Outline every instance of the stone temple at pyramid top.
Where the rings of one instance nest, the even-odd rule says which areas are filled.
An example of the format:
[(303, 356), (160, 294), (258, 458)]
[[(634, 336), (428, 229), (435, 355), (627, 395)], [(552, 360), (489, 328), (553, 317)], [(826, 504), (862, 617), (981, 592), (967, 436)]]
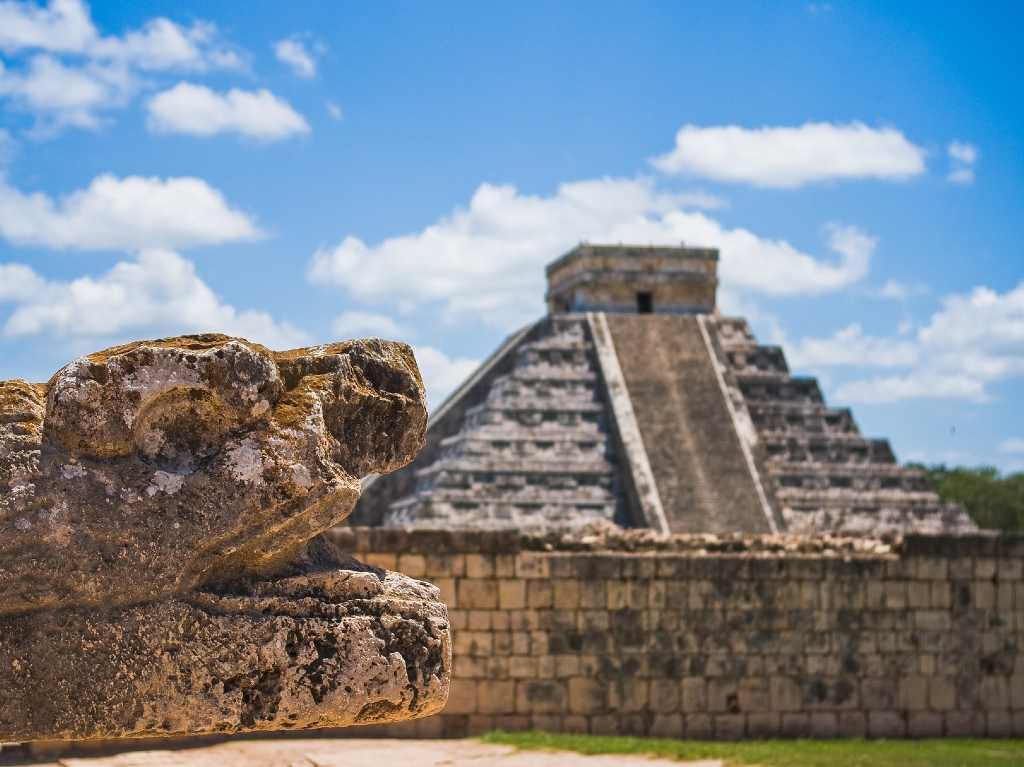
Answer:
[(584, 312), (680, 314), (713, 313), (715, 306), (719, 250), (709, 248), (581, 244), (550, 264), (546, 270), (548, 284), (547, 303), (550, 314)]
[(411, 465), (384, 477), (367, 479), (352, 520), (355, 524), (390, 527), (543, 530), (578, 528), (597, 522), (676, 533), (772, 533), (875, 535), (883, 533), (968, 531), (975, 527), (961, 507), (940, 500), (922, 470), (901, 466), (887, 440), (863, 436), (850, 410), (827, 403), (816, 378), (792, 373), (780, 346), (759, 344), (743, 317), (723, 317), (716, 309), (718, 250), (704, 248), (581, 244), (548, 266), (547, 314), (512, 334), (429, 417), (425, 447)]

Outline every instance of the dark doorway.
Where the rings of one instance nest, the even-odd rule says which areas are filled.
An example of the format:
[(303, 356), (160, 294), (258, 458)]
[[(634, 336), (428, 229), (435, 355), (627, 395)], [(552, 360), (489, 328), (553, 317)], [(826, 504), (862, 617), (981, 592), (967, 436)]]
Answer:
[(653, 296), (651, 292), (639, 292), (636, 294), (637, 298), (637, 312), (641, 314), (653, 313)]

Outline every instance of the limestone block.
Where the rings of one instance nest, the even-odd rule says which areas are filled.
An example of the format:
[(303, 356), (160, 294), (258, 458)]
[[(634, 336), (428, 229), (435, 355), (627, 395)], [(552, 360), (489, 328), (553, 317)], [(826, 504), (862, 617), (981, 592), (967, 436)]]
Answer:
[(518, 681), (516, 688), (516, 706), (517, 712), (536, 715), (564, 713), (567, 704), (564, 686), (558, 682), (545, 680)]
[(895, 738), (904, 737), (906, 733), (906, 723), (898, 711), (868, 711), (868, 733), (870, 737), (883, 738)]
[(511, 680), (493, 680), (481, 685), (479, 696), (479, 709), (481, 713), (490, 714), (505, 714), (514, 713), (515, 705), (515, 682)]
[(985, 718), (983, 712), (971, 711), (958, 711), (945, 714), (945, 735), (951, 737), (979, 737), (985, 735)]
[(576, 714), (591, 714), (601, 712), (607, 708), (607, 692), (604, 684), (595, 679), (579, 677), (570, 679), (568, 684), (569, 710)]
[(655, 714), (648, 733), (651, 737), (662, 738), (676, 738), (681, 737), (684, 729), (682, 716), (678, 714)]
[(713, 716), (714, 733), (716, 738), (727, 740), (738, 740), (743, 738), (745, 734), (745, 718), (743, 715), (723, 714)]
[(670, 678), (666, 679), (652, 679), (650, 686), (650, 700), (651, 708), (659, 713), (666, 714), (679, 710), (680, 691), (678, 680)]
[(932, 738), (941, 737), (943, 733), (943, 719), (941, 714), (930, 713), (926, 712), (913, 712), (908, 716), (907, 733), (911, 738)]
[(509, 674), (512, 678), (519, 679), (529, 679), (537, 677), (537, 659), (526, 655), (517, 655), (510, 658), (509, 663)]
[(498, 581), (491, 579), (472, 580), (468, 579), (459, 579), (457, 583), (457, 597), (460, 608), (487, 609), (498, 609)]
[(447, 714), (469, 714), (474, 713), (478, 710), (477, 701), (477, 689), (478, 685), (476, 681), (465, 679), (461, 679), (453, 683), (446, 708)]
[(847, 712), (840, 712), (838, 716), (838, 733), (840, 737), (854, 738), (863, 737), (867, 734), (868, 730), (867, 714), (857, 711), (849, 711)]
[(798, 738), (807, 737), (810, 732), (810, 715), (805, 713), (787, 713), (782, 715), (781, 722), (781, 736), (789, 738)]
[(516, 610), (526, 608), (526, 591), (525, 582), (517, 579), (501, 579), (499, 582), (499, 607), (503, 610)]
[(210, 334), (132, 343), (74, 360), (45, 384), (0, 381), (0, 690), (0, 740), (88, 739), (337, 726), (421, 718), (444, 707), (451, 667), (450, 621), (437, 589), (429, 584), (357, 562), (319, 534), (349, 516), (365, 475), (392, 471), (409, 462), (423, 444), (426, 414), (422, 382), (409, 346), (374, 339), (279, 352), (236, 338)]
[(689, 677), (683, 679), (681, 684), (682, 690), (682, 705), (683, 711), (687, 713), (702, 712), (707, 710), (708, 704), (706, 681), (702, 678)]
[(756, 713), (747, 715), (747, 733), (750, 738), (765, 738), (777, 736), (780, 731), (781, 714), (773, 713)]
[(544, 580), (529, 580), (527, 588), (527, 598), (528, 606), (532, 609), (538, 609), (551, 608), (553, 601), (552, 581)]
[(1012, 736), (1013, 732), (1013, 721), (1011, 716), (1005, 712), (991, 712), (986, 715), (986, 735), (991, 738), (1008, 738)]
[(714, 735), (712, 719), (709, 714), (687, 714), (684, 719), (685, 734), (687, 738), (696, 739), (708, 739)]
[(810, 714), (810, 733), (813, 737), (820, 738), (830, 738), (835, 737), (838, 731), (838, 717), (836, 713), (830, 712), (815, 712)]
[(479, 554), (466, 554), (466, 575), (470, 578), (491, 578), (495, 575), (493, 557)]

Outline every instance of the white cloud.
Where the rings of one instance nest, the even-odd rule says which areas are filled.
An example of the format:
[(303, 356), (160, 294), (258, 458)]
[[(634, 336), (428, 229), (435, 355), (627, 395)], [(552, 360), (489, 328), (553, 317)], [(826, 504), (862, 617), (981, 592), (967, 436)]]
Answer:
[(891, 128), (872, 128), (863, 124), (806, 123), (798, 127), (766, 127), (751, 129), (734, 126), (701, 127), (687, 124), (677, 133), (675, 150), (651, 160), (655, 167), (664, 173), (702, 177), (718, 181), (744, 183), (762, 187), (794, 188), (812, 183), (845, 179), (862, 179), (901, 180), (923, 173), (925, 169), (925, 150), (913, 144), (898, 130)]
[(288, 66), (296, 76), (304, 78), (312, 78), (316, 76), (317, 70), (317, 63), (313, 52), (308, 49), (303, 41), (294, 36), (274, 42), (273, 48), (276, 58)]
[(980, 402), (991, 400), (990, 384), (1024, 375), (1024, 282), (1003, 294), (986, 287), (979, 287), (966, 294), (955, 294), (942, 299), (942, 306), (911, 339), (864, 337), (857, 327), (844, 329), (831, 338), (802, 340), (795, 348), (795, 357), (808, 364), (902, 367), (907, 371), (899, 375), (855, 380), (838, 387), (836, 398), (848, 402), (888, 403), (911, 399), (964, 399)]
[(1013, 375), (1024, 374), (1024, 281), (1014, 289), (1002, 294), (986, 287), (977, 287), (968, 294), (955, 294), (942, 299), (943, 306), (918, 333), (921, 343), (928, 347), (940, 362), (949, 366), (960, 365), (986, 380), (993, 380)]
[(10, 54), (32, 53), (26, 64), (13, 70), (0, 64), (0, 96), (8, 98), (15, 107), (36, 116), (35, 136), (47, 136), (66, 126), (95, 129), (103, 124), (105, 112), (125, 106), (144, 85), (141, 71), (200, 71), (244, 68), (240, 55), (221, 41), (215, 25), (200, 19), (185, 27), (162, 17), (148, 19), (141, 28), (116, 36), (101, 36), (93, 24), (88, 7), (78, 0), (52, 0), (48, 6), (8, 0), (0, 2), (0, 51)]
[(975, 165), (979, 156), (979, 152), (975, 146), (969, 143), (954, 140), (948, 145), (947, 149), (951, 165), (947, 180), (951, 183), (963, 185), (971, 185), (975, 179)]
[(332, 323), (332, 330), (337, 338), (354, 338), (366, 336), (375, 336), (392, 339), (397, 339), (410, 336), (410, 332), (390, 317), (386, 315), (360, 311), (348, 311), (337, 316)]
[(878, 289), (871, 291), (871, 294), (878, 298), (897, 300), (903, 300), (928, 293), (928, 287), (922, 283), (907, 284), (893, 279), (889, 279)]
[(791, 365), (796, 368), (811, 369), (818, 367), (847, 366), (893, 368), (903, 368), (913, 366), (919, 360), (919, 346), (911, 341), (865, 335), (860, 325), (855, 323), (839, 330), (827, 338), (805, 338), (786, 350)]
[(684, 208), (692, 208), (704, 210), (716, 210), (728, 207), (727, 201), (721, 197), (699, 190), (694, 190), (690, 191), (673, 193), (672, 198), (676, 206)]
[(339, 121), (344, 119), (344, 113), (342, 107), (335, 102), (330, 100), (325, 103), (325, 107), (330, 117), (335, 120)]
[(195, 21), (190, 27), (183, 27), (165, 18), (160, 17), (148, 20), (140, 30), (131, 31), (120, 37), (106, 37), (98, 40), (86, 51), (91, 57), (113, 61), (147, 70), (171, 70), (204, 71), (211, 69), (240, 69), (244, 67), (241, 57), (234, 51), (219, 43), (216, 27), (207, 21)]
[(16, 264), (0, 264), (0, 301), (8, 302), (29, 300), (40, 293), (45, 288), (45, 281), (29, 267), (24, 265)]
[(823, 261), (781, 240), (765, 239), (743, 228), (727, 229), (704, 213), (686, 209), (688, 196), (659, 191), (651, 181), (607, 178), (563, 184), (549, 197), (522, 195), (513, 186), (479, 185), (467, 208), (459, 208), (425, 229), (370, 245), (351, 235), (334, 247), (317, 250), (309, 268), (312, 282), (341, 286), (359, 299), (386, 299), (408, 305), (440, 304), (447, 318), (471, 317), (508, 327), (536, 315), (541, 307), (544, 265), (581, 241), (668, 244), (688, 243), (721, 248), (720, 276), (728, 289), (781, 296), (823, 294), (859, 281), (866, 274), (875, 241), (855, 228), (833, 225), (826, 230), (829, 246), (839, 257), (834, 261)]
[(957, 161), (970, 165), (974, 164), (978, 157), (978, 153), (977, 148), (973, 145), (965, 142), (953, 141), (948, 145), (948, 152), (951, 158)]
[(139, 86), (130, 72), (122, 67), (91, 63), (78, 67), (68, 67), (52, 56), (41, 54), (31, 58), (26, 68), (20, 72), (6, 69), (0, 61), (0, 95), (10, 98), (17, 107), (36, 116), (40, 120), (35, 132), (45, 134), (64, 126), (95, 128), (102, 124), (101, 112), (125, 105)]
[(984, 383), (966, 374), (950, 374), (933, 371), (921, 371), (902, 376), (880, 377), (850, 382), (839, 387), (834, 398), (843, 403), (884, 404), (913, 399), (962, 399), (980, 401), (985, 399)]
[(155, 95), (148, 101), (148, 125), (152, 131), (170, 133), (180, 133), (206, 137), (221, 133), (233, 132), (261, 141), (272, 141), (310, 132), (307, 121), (285, 101), (280, 99), (267, 90), (251, 91), (232, 89), (222, 94), (201, 85), (181, 82), (172, 88)]
[(141, 29), (128, 31), (122, 36), (101, 36), (94, 25), (87, 5), (79, 0), (51, 0), (48, 6), (42, 7), (30, 2), (0, 1), (0, 50), (10, 54), (26, 50), (34, 50), (81, 55), (93, 60), (113, 62), (149, 70), (175, 69), (200, 71), (212, 68), (239, 68), (242, 63), (238, 54), (220, 41), (215, 25), (199, 19), (186, 28), (162, 16), (147, 20)]
[(24, 193), (0, 181), (0, 236), (16, 244), (62, 249), (97, 250), (135, 250), (153, 247), (181, 248), (257, 238), (260, 233), (254, 222), (243, 213), (230, 207), (221, 193), (199, 178), (183, 177), (166, 178), (131, 176), (121, 178), (106, 173), (95, 178), (89, 185), (56, 201), (43, 193)]
[(80, 0), (51, 0), (48, 6), (39, 6), (32, 2), (18, 2), (9, 0), (0, 4), (0, 50), (10, 54), (22, 49), (39, 49), (68, 52), (80, 52), (97, 39), (97, 32), (91, 21), (88, 9)]
[(415, 346), (414, 351), (425, 386), (428, 403), (430, 410), (441, 404), (480, 364), (478, 360), (467, 358), (451, 357), (442, 351), (430, 346)]
[(1004, 453), (1017, 454), (1024, 454), (1024, 438), (1010, 438), (1001, 442), (999, 446), (999, 451)]
[(238, 309), (224, 302), (197, 276), (193, 263), (170, 250), (145, 250), (133, 261), (118, 262), (111, 270), (97, 277), (84, 276), (71, 281), (47, 281), (22, 264), (0, 265), (0, 277), (15, 276), (19, 287), (0, 289), (0, 301), (13, 304), (13, 310), (3, 326), (5, 336), (49, 336), (58, 338), (120, 340), (132, 337), (201, 332), (222, 332), (247, 338), (275, 348), (289, 348), (310, 342), (307, 334), (289, 323), (278, 322), (266, 312)]
[(971, 185), (976, 179), (974, 168), (958, 167), (952, 168), (946, 178), (948, 182), (960, 185)]

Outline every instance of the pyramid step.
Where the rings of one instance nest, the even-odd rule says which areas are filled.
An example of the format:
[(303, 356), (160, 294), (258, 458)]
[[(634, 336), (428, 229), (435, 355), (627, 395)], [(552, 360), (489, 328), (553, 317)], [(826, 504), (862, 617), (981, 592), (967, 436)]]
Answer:
[(503, 460), (497, 457), (449, 458), (445, 457), (440, 459), (431, 465), (417, 470), (416, 477), (429, 477), (442, 472), (466, 472), (511, 475), (534, 474), (544, 475), (555, 474), (573, 475), (590, 474), (609, 474), (612, 470), (612, 465), (606, 460), (581, 461), (577, 460), (559, 460), (548, 457), (527, 460), (519, 459)]
[(732, 371), (737, 374), (752, 375), (762, 374), (781, 375), (789, 375), (789, 370), (782, 348), (777, 346), (750, 345), (752, 346), (734, 346), (725, 350), (726, 361)]
[(426, 491), (422, 491), (398, 503), (405, 503), (417, 498), (429, 498), (436, 501), (451, 503), (501, 503), (509, 505), (532, 504), (594, 505), (607, 504), (614, 505), (616, 499), (609, 490), (595, 488), (593, 492), (584, 492), (580, 489), (569, 488), (548, 490), (544, 492), (506, 491), (500, 492), (494, 489), (489, 492), (483, 492), (476, 488), (469, 491), (446, 487), (433, 487)]
[(780, 488), (808, 488), (812, 489), (843, 488), (872, 491), (876, 490), (918, 492), (931, 492), (932, 488), (927, 476), (924, 472), (905, 469), (897, 464), (823, 464), (813, 465), (805, 463), (772, 463), (768, 471)]
[(767, 432), (760, 435), (770, 463), (808, 463), (817, 464), (876, 463), (880, 464), (895, 463), (895, 457), (887, 440), (868, 439), (858, 434), (801, 435), (773, 432)]
[(749, 375), (745, 374), (736, 374), (736, 380), (741, 392), (746, 400), (756, 402), (768, 400), (791, 402), (802, 402), (824, 404), (824, 399), (817, 380), (813, 378), (768, 374)]
[[(822, 464), (820, 471), (836, 476), (847, 476), (851, 477), (864, 476), (905, 477), (928, 482), (928, 472), (919, 469), (906, 467), (897, 463), (881, 463), (847, 464)], [(771, 465), (769, 472), (772, 476), (778, 476), (787, 472), (804, 473), (813, 472), (805, 462), (776, 462)]]
[(719, 341), (725, 349), (736, 345), (756, 345), (756, 340), (746, 320), (740, 317), (721, 317), (714, 318), (714, 325), (718, 331)]
[(526, 367), (516, 368), (505, 378), (509, 380), (522, 381), (575, 381), (586, 382), (592, 386), (597, 379), (596, 373), (590, 368), (586, 366), (573, 367), (561, 366), (530, 365)]
[(558, 414), (562, 413), (583, 414), (595, 414), (604, 412), (604, 406), (600, 403), (585, 401), (572, 401), (564, 403), (544, 403), (531, 399), (517, 396), (495, 401), (487, 401), (466, 410), (467, 415), (475, 415), (486, 411), (498, 413), (511, 412), (525, 412), (543, 414)]
[(762, 432), (773, 432), (793, 434), (805, 433), (826, 434), (860, 434), (851, 412), (848, 408), (832, 408), (822, 403), (766, 401), (764, 402), (748, 402), (748, 411), (756, 427)]
[(910, 507), (882, 506), (838, 506), (829, 508), (811, 507), (784, 507), (782, 513), (790, 533), (810, 535), (870, 535), (918, 533), (932, 534), (976, 531), (976, 527), (962, 508), (954, 504), (933, 504)]
[(457, 433), (443, 439), (440, 443), (445, 448), (466, 444), (488, 444), (493, 448), (500, 450), (523, 443), (534, 445), (548, 444), (555, 447), (574, 444), (584, 448), (592, 444), (603, 445), (607, 435), (594, 429), (572, 428), (566, 427), (550, 429), (543, 432), (523, 427), (515, 428), (482, 428), (475, 430)]
[(440, 528), (503, 529), (560, 530), (577, 528), (597, 522), (611, 522), (617, 509), (614, 505), (574, 505), (552, 504), (518, 505), (491, 503), (474, 504), (470, 503), (454, 504), (426, 500), (404, 506), (401, 502), (392, 505), (384, 524), (388, 527), (419, 528)]
[(577, 376), (552, 376), (543, 378), (507, 378), (499, 382), (492, 388), (486, 400), (493, 402), (508, 398), (534, 398), (541, 400), (552, 398), (570, 398), (590, 402), (595, 402), (594, 379)]
[(931, 491), (911, 492), (902, 490), (888, 491), (884, 490), (864, 491), (849, 489), (833, 488), (826, 490), (815, 490), (792, 488), (778, 488), (777, 497), (784, 506), (800, 508), (841, 508), (845, 507), (858, 508), (880, 508), (887, 507), (896, 508), (930, 506), (936, 506), (939, 502), (938, 495)]

